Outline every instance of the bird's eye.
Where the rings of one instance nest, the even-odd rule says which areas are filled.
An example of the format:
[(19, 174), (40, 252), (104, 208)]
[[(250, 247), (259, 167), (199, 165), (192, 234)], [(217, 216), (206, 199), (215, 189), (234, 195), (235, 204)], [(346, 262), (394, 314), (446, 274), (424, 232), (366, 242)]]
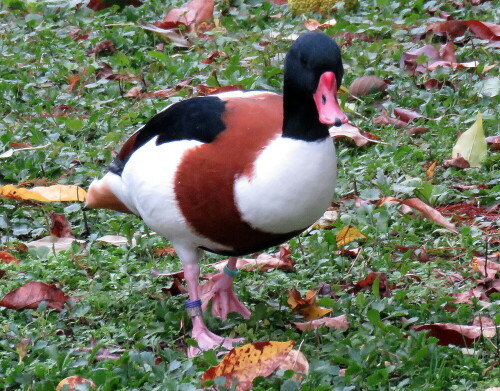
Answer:
[(305, 67), (307, 67), (307, 65), (308, 61), (307, 61), (306, 57), (302, 56), (300, 58), (301, 65)]

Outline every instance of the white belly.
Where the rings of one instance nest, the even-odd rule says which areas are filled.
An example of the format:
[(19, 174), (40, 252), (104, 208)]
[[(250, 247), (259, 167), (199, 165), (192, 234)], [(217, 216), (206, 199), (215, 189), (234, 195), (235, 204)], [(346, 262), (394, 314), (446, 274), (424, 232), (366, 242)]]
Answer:
[(244, 176), (237, 179), (234, 187), (237, 206), (242, 215), (243, 219), (254, 227), (267, 232), (278, 233), (284, 233), (305, 228), (316, 221), (323, 213), (330, 204), (335, 186), (336, 172), (336, 155), (332, 138), (311, 142), (281, 137), (272, 141), (262, 152), (257, 159), (252, 177)]

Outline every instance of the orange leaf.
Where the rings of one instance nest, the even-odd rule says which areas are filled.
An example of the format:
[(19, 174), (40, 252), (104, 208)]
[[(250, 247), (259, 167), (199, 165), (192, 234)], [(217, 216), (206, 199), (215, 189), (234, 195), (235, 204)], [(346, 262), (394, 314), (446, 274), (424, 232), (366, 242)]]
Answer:
[(281, 342), (271, 341), (263, 341), (244, 345), (241, 347), (233, 348), (224, 358), (219, 365), (210, 368), (202, 375), (201, 380), (203, 382), (214, 379), (221, 376), (226, 378), (225, 386), (230, 387), (236, 379), (238, 383), (235, 391), (244, 391), (251, 388), (253, 379), (258, 376), (266, 377), (273, 373), (286, 358), (294, 345), (294, 341)]
[(294, 312), (301, 314), (305, 320), (312, 320), (320, 318), (325, 315), (331, 312), (333, 310), (326, 308), (317, 306), (316, 301), (316, 293), (313, 291), (308, 291), (305, 298), (302, 298), (300, 294), (296, 288), (292, 288), (287, 294), (288, 298), (288, 303)]
[(428, 181), (433, 178), (435, 169), (436, 167), (437, 163), (435, 160), (429, 167), (426, 171), (426, 180)]
[(344, 226), (339, 232), (336, 236), (336, 239), (338, 247), (341, 247), (357, 239), (363, 239), (367, 237), (361, 233), (356, 226)]
[(85, 385), (88, 387), (84, 389), (93, 388), (91, 389), (96, 389), (96, 388), (95, 384), (90, 380), (79, 376), (74, 375), (76, 376), (70, 376), (60, 381), (56, 388), (56, 391), (62, 391), (63, 389), (64, 385), (68, 387), (64, 388), (67, 391), (76, 391), (81, 389), (83, 389), (77, 386)]
[(37, 309), (38, 305), (43, 301), (47, 302), (47, 308), (55, 309), (57, 311), (61, 311), (65, 303), (69, 298), (60, 289), (52, 285), (46, 284), (42, 282), (28, 282), (28, 283), (7, 294), (0, 302), (0, 306), (3, 306), (7, 308), (19, 310), (26, 309)]
[(19, 263), (21, 262), (19, 260), (9, 253), (8, 252), (0, 251), (0, 262), (7, 264), (12, 263), (20, 264)]
[(423, 216), (431, 220), (436, 223), (441, 225), (455, 232), (455, 225), (444, 218), (444, 216), (438, 211), (417, 198), (411, 198), (413, 199), (402, 200), (401, 203), (419, 211)]

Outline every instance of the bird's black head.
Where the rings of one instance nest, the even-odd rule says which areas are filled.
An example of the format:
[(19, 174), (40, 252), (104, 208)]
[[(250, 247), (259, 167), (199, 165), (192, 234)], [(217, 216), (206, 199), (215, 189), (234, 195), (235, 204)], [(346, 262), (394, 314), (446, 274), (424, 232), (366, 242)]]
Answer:
[[(339, 106), (337, 98), (337, 92), (341, 84), (343, 76), (343, 68), (340, 50), (335, 41), (326, 34), (317, 32), (310, 32), (302, 35), (294, 42), (285, 59), (284, 84), (284, 98), (285, 124), (290, 129), (284, 129), (285, 134), (295, 126), (289, 118), (293, 117), (296, 124), (299, 120), (303, 123), (308, 122), (309, 129), (324, 129), (320, 132), (324, 134), (327, 127), (333, 125), (338, 126), (347, 122), (347, 118)], [(303, 137), (316, 137), (308, 135)]]
[(334, 40), (324, 33), (316, 32), (310, 32), (302, 35), (294, 42), (287, 55), (285, 61), (285, 80), (292, 82), (294, 87), (306, 92), (313, 93), (316, 89), (318, 85), (320, 77), (324, 72), (332, 71), (336, 78), (337, 89), (341, 84), (343, 76), (343, 67), (340, 49)]

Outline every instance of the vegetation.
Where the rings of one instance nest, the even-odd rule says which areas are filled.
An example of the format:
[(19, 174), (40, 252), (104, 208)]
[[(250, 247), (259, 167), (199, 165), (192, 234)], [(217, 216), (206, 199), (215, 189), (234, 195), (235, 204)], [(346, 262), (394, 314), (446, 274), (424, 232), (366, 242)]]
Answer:
[[(483, 390), (500, 385), (500, 294), (497, 285), (471, 266), (472, 259), (494, 261), (498, 247), (499, 154), (490, 149), (480, 168), (461, 169), (442, 164), (451, 154), (459, 133), (468, 129), (481, 111), (486, 137), (498, 134), (498, 67), (494, 40), (480, 39), (469, 31), (455, 38), (456, 62), (478, 61), (473, 68), (443, 66), (431, 71), (411, 72), (399, 63), (404, 54), (427, 43), (438, 47), (445, 38), (424, 32), (429, 24), (443, 21), (440, 17), (498, 23), (497, 1), (486, 1), (474, 6), (468, 1), (418, 1), (362, 0), (357, 11), (293, 16), (286, 5), (259, 0), (218, 0), (214, 13), (215, 23), (201, 33), (180, 28), (190, 44), (183, 48), (144, 28), (142, 24), (161, 20), (170, 7), (181, 6), (181, 1), (148, 1), (140, 7), (111, 7), (95, 13), (78, 0), (3, 1), (0, 8), (0, 151), (32, 146), (45, 148), (20, 151), (0, 160), (0, 185), (75, 184), (84, 187), (103, 173), (122, 142), (142, 124), (168, 104), (217, 86), (240, 85), (247, 89), (281, 90), (283, 56), (290, 44), (289, 35), (307, 31), (304, 22), (311, 17), (321, 22), (334, 18), (337, 23), (322, 27), (342, 46), (345, 67), (344, 86), (363, 75), (375, 75), (388, 82), (387, 90), (350, 100), (346, 92), (340, 97), (353, 124), (378, 136), (381, 142), (358, 147), (348, 138), (337, 139), (338, 179), (333, 205), (338, 217), (325, 228), (315, 228), (289, 242), (296, 271), (241, 272), (234, 289), (254, 313), (248, 321), (234, 314), (223, 322), (206, 314), (208, 326), (218, 334), (244, 337), (248, 342), (293, 340), (310, 362), (309, 374), (299, 383), (290, 371), (278, 371), (272, 377), (254, 379), (253, 390)], [(56, 285), (73, 298), (60, 312), (49, 309), (44, 301), (35, 309), (17, 311), (0, 306), (0, 390), (53, 390), (62, 379), (75, 374), (93, 380), (98, 390), (201, 390), (200, 375), (219, 361), (214, 350), (189, 360), (185, 354), (190, 326), (182, 306), (186, 296), (165, 294), (161, 290), (173, 280), (151, 274), (152, 268), (171, 273), (182, 268), (175, 255), (158, 256), (152, 249), (163, 249), (170, 244), (133, 217), (107, 211), (82, 211), (82, 203), (43, 203), (1, 198), (0, 210), (1, 248), (21, 261), (1, 265), (0, 298), (31, 280)], [(349, 327), (344, 330), (324, 328), (302, 333), (291, 324), (303, 319), (288, 307), (287, 294), (294, 286), (301, 292), (318, 290), (318, 305), (333, 309), (331, 316), (347, 315)], [(475, 338), (468, 348), (442, 343), (447, 337), (428, 337), (426, 331), (415, 331), (411, 327), (439, 323), (470, 325), (479, 316), (493, 320), (498, 332), (491, 338)], [(57, 252), (47, 246), (28, 249), (21, 245), (49, 234), (51, 211), (65, 214), (77, 239), (69, 250)], [(405, 213), (399, 203), (379, 201), (386, 197), (401, 199), (419, 198), (457, 225), (455, 233), (416, 213)], [(410, 109), (424, 115), (411, 123), (426, 130), (417, 134), (372, 120), (384, 112), (391, 118), (394, 108)], [(336, 235), (346, 226), (354, 226), (364, 235), (340, 246)], [(115, 246), (95, 240), (104, 235), (122, 235), (128, 239), (128, 245)], [(381, 272), (372, 285), (358, 286), (369, 272)], [(222, 259), (207, 253), (205, 265)], [(461, 300), (456, 296), (474, 289), (476, 293)], [(425, 56), (420, 54), (415, 63), (426, 64)], [(435, 88), (424, 86), (431, 79)], [(202, 266), (204, 274), (214, 269)]]

